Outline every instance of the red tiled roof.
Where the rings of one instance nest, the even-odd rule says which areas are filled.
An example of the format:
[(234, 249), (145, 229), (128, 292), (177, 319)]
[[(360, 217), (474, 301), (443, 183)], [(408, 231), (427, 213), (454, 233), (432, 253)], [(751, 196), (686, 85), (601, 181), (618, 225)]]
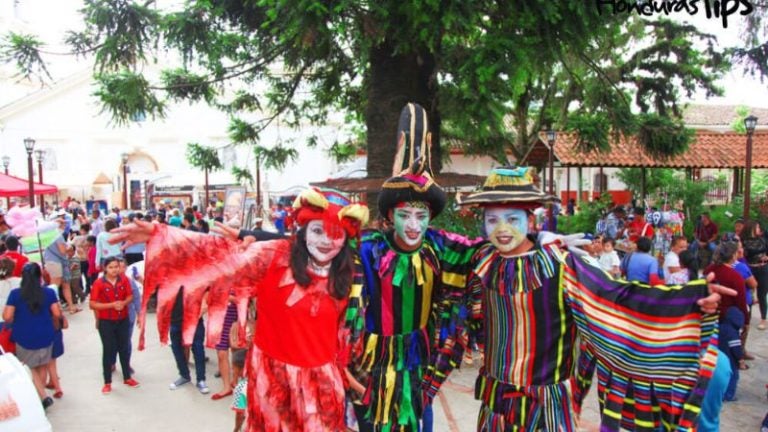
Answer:
[[(733, 132), (719, 133), (698, 130), (686, 153), (669, 159), (656, 159), (646, 154), (633, 137), (627, 139), (623, 138), (613, 143), (610, 151), (602, 153), (597, 151), (582, 152), (576, 148), (576, 134), (568, 133), (558, 134), (555, 144), (555, 160), (564, 166), (603, 167), (659, 167), (682, 168), (744, 168), (746, 163), (746, 135)], [(768, 131), (758, 129), (753, 136), (752, 168), (768, 168)], [(548, 146), (544, 141), (538, 141), (521, 161), (519, 165), (545, 166), (548, 162)]]

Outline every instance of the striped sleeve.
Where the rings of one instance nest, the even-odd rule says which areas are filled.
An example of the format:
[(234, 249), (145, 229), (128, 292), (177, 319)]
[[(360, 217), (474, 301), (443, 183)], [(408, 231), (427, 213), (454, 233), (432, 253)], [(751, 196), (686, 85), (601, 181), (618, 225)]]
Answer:
[(702, 400), (713, 371), (717, 355), (717, 315), (703, 314), (695, 301), (708, 295), (705, 281), (694, 282), (681, 286), (650, 286), (613, 279), (581, 258), (570, 254), (564, 260), (563, 283), (583, 342), (597, 372), (598, 384), (598, 397), (601, 403), (602, 431), (617, 431), (621, 428), (639, 431), (674, 430), (687, 430), (696, 426)]
[(471, 349), (472, 343), (477, 343), (482, 347), (482, 324), (483, 320), (482, 307), (482, 283), (479, 277), (471, 272), (468, 276), (463, 277), (467, 280), (465, 289), (459, 290), (449, 290), (456, 297), (445, 301), (441, 308), (449, 312), (444, 312), (443, 326), (439, 329), (441, 333), (432, 359), (423, 380), (424, 397), (427, 404), (431, 402), (452, 370), (460, 366), (465, 351)]

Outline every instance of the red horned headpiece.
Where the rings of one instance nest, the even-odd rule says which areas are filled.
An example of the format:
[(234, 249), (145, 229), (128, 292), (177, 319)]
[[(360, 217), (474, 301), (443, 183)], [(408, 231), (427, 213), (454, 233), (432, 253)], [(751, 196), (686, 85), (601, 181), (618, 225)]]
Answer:
[(358, 236), (363, 225), (367, 223), (369, 215), (367, 206), (357, 203), (352, 203), (338, 191), (311, 188), (303, 191), (296, 199), (293, 205), (296, 212), (296, 220), (299, 225), (304, 226), (312, 220), (322, 220), (326, 231), (329, 236), (336, 238), (346, 234), (348, 238), (354, 238)]

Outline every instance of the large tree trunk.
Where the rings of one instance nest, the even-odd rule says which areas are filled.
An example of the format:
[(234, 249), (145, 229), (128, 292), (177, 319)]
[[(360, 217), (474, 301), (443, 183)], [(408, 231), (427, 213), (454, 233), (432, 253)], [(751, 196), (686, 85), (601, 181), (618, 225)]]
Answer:
[[(430, 130), (432, 134), (432, 165), (436, 174), (440, 169), (440, 120), (437, 95), (436, 66), (434, 55), (426, 52), (422, 53), (414, 52), (394, 54), (394, 47), (388, 40), (370, 49), (370, 72), (367, 83), (367, 104), (365, 112), (365, 119), (367, 131), (367, 170), (369, 178), (386, 178), (392, 175), (392, 167), (397, 142), (396, 131), (400, 110), (409, 102), (416, 102), (422, 105), (429, 113)], [(370, 209), (376, 214), (377, 194), (368, 194), (368, 200)]]

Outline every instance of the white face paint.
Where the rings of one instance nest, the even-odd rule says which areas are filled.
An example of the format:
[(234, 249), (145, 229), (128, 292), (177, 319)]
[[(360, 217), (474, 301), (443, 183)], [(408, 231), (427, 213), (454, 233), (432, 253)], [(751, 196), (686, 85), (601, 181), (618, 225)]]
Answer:
[(323, 222), (319, 220), (313, 220), (307, 223), (306, 232), (306, 240), (307, 248), (316, 265), (322, 266), (330, 264), (331, 260), (340, 252), (346, 239), (344, 235), (336, 239), (329, 237), (325, 231)]
[(421, 207), (413, 207), (408, 206), (393, 209), (393, 221), (395, 229), (395, 233), (402, 242), (410, 248), (420, 246), (429, 224), (430, 214), (428, 209)]
[(516, 248), (525, 240), (528, 229), (528, 215), (525, 210), (505, 207), (487, 207), (484, 213), (484, 227), (490, 241), (499, 251), (502, 255), (508, 254)]

